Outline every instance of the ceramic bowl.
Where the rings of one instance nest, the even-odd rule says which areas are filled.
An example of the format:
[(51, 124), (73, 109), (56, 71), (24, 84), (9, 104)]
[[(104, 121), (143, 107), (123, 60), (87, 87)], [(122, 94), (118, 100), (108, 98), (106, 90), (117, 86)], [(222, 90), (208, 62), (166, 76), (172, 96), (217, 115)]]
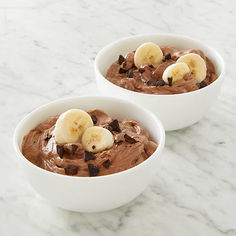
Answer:
[[(69, 98), (55, 101), (40, 107), (29, 114), (19, 123), (15, 130), (13, 141), (17, 157), (22, 164), (24, 173), (34, 189), (42, 196), (54, 205), (69, 210), (83, 212), (95, 212), (109, 210), (120, 206), (129, 202), (142, 193), (156, 171), (158, 171), (161, 154), (165, 143), (165, 133), (162, 125), (158, 118), (148, 110), (145, 109), (138, 105), (122, 99), (106, 97), (87, 96), (81, 97)], [(67, 176), (47, 171), (33, 164), (24, 157), (21, 152), (21, 146), (23, 137), (38, 124), (50, 117), (61, 113), (72, 108), (80, 108), (85, 110), (98, 108), (103, 110), (111, 116), (121, 120), (126, 119), (135, 119), (143, 125), (149, 132), (154, 141), (158, 142), (158, 148), (150, 157), (140, 164), (134, 167), (124, 171), (109, 175), (93, 177), (87, 177)]]
[[(136, 103), (152, 111), (156, 115), (157, 115), (163, 124), (166, 131), (169, 131), (184, 128), (193, 124), (200, 120), (217, 99), (223, 81), (224, 67), (224, 61), (217, 51), (207, 46), (203, 43), (194, 39), (185, 36), (161, 34), (151, 34), (149, 35), (144, 35), (134, 36), (122, 39), (110, 44), (102, 49), (98, 54), (95, 61), (95, 75), (98, 88), (103, 95), (107, 95), (134, 101)], [(112, 83), (105, 78), (106, 72), (112, 63), (117, 59), (120, 54), (124, 55), (130, 51), (134, 50), (144, 42), (153, 42), (159, 45), (171, 45), (183, 50), (186, 49), (201, 49), (205, 54), (214, 64), (218, 78), (211, 84), (201, 89), (187, 93), (171, 95), (164, 95), (146, 94), (132, 91), (118, 86)]]

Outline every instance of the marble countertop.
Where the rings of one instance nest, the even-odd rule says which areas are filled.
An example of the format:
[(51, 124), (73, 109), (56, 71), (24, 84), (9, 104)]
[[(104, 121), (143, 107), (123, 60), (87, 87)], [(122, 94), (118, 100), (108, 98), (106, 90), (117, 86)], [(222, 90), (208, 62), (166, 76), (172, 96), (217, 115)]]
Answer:
[[(236, 2), (219, 0), (204, 1), (172, 0), (121, 1), (49, 0), (9, 0), (0, 2), (0, 103), (1, 107), (0, 128), (0, 235), (45, 235), (49, 236), (58, 235), (95, 235), (159, 235), (163, 236), (178, 235), (198, 235), (231, 236), (236, 235), (236, 96), (236, 58), (236, 30)], [(97, 92), (94, 77), (93, 65), (96, 54), (106, 44), (122, 37), (144, 33), (175, 33), (188, 35), (204, 41), (217, 49), (225, 59), (227, 69), (221, 95), (212, 109), (200, 122), (187, 129), (168, 133), (162, 166), (153, 181), (143, 194), (131, 203), (118, 209), (102, 213), (91, 214), (73, 213), (53, 207), (35, 193), (26, 181), (13, 151), (12, 142), (13, 130), (20, 119), (33, 109), (54, 99)]]

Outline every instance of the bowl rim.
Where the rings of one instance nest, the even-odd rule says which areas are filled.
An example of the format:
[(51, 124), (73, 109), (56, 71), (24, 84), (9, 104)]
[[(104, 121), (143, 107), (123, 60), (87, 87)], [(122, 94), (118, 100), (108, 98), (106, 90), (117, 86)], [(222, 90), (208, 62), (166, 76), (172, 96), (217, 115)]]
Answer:
[[(96, 79), (97, 81), (97, 74), (99, 74), (103, 81), (110, 86), (116, 88), (120, 89), (125, 93), (138, 95), (146, 97), (150, 96), (151, 97), (167, 97), (186, 96), (190, 96), (194, 94), (200, 93), (205, 90), (209, 89), (222, 81), (224, 77), (225, 71), (225, 64), (223, 58), (218, 51), (204, 43), (203, 43), (199, 40), (193, 38), (189, 36), (185, 35), (166, 33), (154, 33), (152, 34), (140, 34), (132, 36), (125, 37), (114, 41), (108, 44), (101, 49), (96, 56), (94, 66), (95, 73)], [(221, 72), (215, 81), (203, 88), (196, 90), (184, 93), (174, 94), (155, 94), (143, 93), (135, 91), (129, 90), (114, 84), (105, 78), (99, 69), (98, 64), (101, 59), (102, 61), (102, 57), (105, 51), (110, 48), (114, 47), (117, 43), (124, 42), (128, 40), (137, 39), (135, 38), (149, 37), (147, 36), (152, 37), (159, 36), (166, 37), (183, 39), (192, 41), (202, 45), (203, 47), (207, 48), (215, 53), (218, 61), (218, 58), (222, 67), (222, 68)]]
[[(163, 126), (161, 122), (152, 112), (145, 108), (130, 101), (123, 99), (107, 96), (96, 95), (92, 96), (87, 95), (83, 96), (76, 96), (57, 99), (51, 102), (42, 105), (34, 109), (25, 116), (20, 120), (15, 128), (13, 136), (13, 146), (18, 158), (25, 162), (29, 167), (34, 169), (47, 175), (54, 176), (60, 178), (73, 179), (81, 181), (83, 180), (90, 181), (94, 181), (100, 179), (105, 179), (119, 176), (120, 175), (127, 175), (144, 166), (154, 158), (160, 158), (160, 155), (164, 148), (165, 144), (165, 131)], [(135, 107), (135, 109), (139, 109), (147, 113), (156, 123), (160, 131), (160, 139), (158, 142), (158, 146), (154, 153), (146, 159), (146, 160), (135, 166), (126, 170), (125, 170), (111, 174), (99, 176), (87, 177), (77, 176), (73, 176), (65, 175), (49, 171), (37, 166), (28, 160), (22, 153), (20, 148), (22, 143), (23, 137), (21, 140), (19, 146), (17, 141), (18, 137), (18, 133), (19, 133), (23, 125), (31, 119), (31, 116), (35, 113), (45, 109), (45, 108), (50, 107), (59, 103), (67, 101), (80, 99), (81, 98), (107, 99), (117, 101), (131, 105)]]

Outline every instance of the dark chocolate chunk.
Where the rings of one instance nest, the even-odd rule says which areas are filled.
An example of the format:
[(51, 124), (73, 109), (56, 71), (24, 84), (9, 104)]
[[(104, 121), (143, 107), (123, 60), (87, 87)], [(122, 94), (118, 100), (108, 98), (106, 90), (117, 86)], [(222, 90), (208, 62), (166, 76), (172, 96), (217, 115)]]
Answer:
[(92, 164), (88, 164), (88, 169), (90, 176), (94, 176), (98, 175), (99, 171), (99, 170), (98, 166)]
[(127, 76), (129, 78), (133, 78), (133, 71), (131, 70), (129, 70)]
[(132, 144), (137, 142), (135, 139), (126, 134), (124, 136), (126, 142), (131, 143)]
[(96, 116), (92, 114), (90, 115), (92, 120), (94, 124), (96, 124), (98, 120)]
[(151, 68), (153, 68), (155, 67), (151, 64), (149, 64), (150, 69)]
[(113, 130), (111, 126), (107, 125), (109, 126), (104, 126), (104, 128), (109, 129), (107, 130), (112, 131)]
[(124, 56), (120, 55), (118, 59), (118, 63), (121, 65), (125, 60)]
[(169, 79), (168, 77), (168, 82), (169, 86), (173, 86), (172, 85), (173, 78), (171, 76)]
[[(121, 66), (124, 70), (127, 65), (127, 61), (124, 61)], [(127, 70), (126, 69), (126, 71), (127, 71)]]
[(94, 145), (93, 144), (92, 149), (95, 149), (97, 147)]
[(44, 137), (44, 140), (47, 141), (52, 137), (52, 135), (48, 135)]
[(108, 126), (112, 128), (112, 131), (121, 132), (119, 125), (118, 119), (117, 121), (116, 119), (112, 121)]
[(78, 172), (78, 167), (73, 165), (68, 165), (64, 168), (65, 170), (65, 174), (68, 175), (76, 175)]
[(159, 80), (156, 85), (157, 86), (164, 86), (165, 85), (165, 81), (163, 80)]
[(119, 71), (120, 74), (125, 73), (128, 71), (122, 68), (120, 68)]
[(93, 154), (93, 153), (86, 151), (84, 153), (84, 161), (86, 162), (90, 160), (95, 160), (96, 158)]
[(150, 78), (150, 79), (147, 83), (148, 86), (156, 86), (157, 84), (157, 79), (155, 78)]
[(111, 163), (109, 159), (104, 162), (103, 163), (104, 168), (108, 169)]
[(119, 140), (119, 141), (115, 143), (118, 145), (119, 145), (123, 143), (123, 140)]
[(166, 61), (171, 59), (171, 54), (169, 53), (168, 52), (165, 56), (164, 60), (162, 61)]
[(145, 69), (143, 68), (139, 68), (139, 72), (141, 73), (145, 72)]
[(73, 156), (78, 148), (78, 145), (72, 144), (72, 154)]
[(58, 154), (60, 158), (63, 158), (64, 153), (64, 149), (63, 146), (59, 145), (57, 145), (56, 148)]
[(205, 81), (201, 81), (199, 84), (199, 89), (200, 89), (207, 86), (207, 85)]

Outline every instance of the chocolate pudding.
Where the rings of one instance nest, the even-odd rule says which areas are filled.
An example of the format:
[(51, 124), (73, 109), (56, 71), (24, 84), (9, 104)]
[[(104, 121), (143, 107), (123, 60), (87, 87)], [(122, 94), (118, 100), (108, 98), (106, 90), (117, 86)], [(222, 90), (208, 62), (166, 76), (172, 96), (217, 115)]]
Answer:
[[(163, 55), (163, 59), (159, 62), (155, 64), (149, 64), (145, 63), (138, 67), (135, 66), (135, 51), (129, 52), (125, 57), (121, 55), (119, 57), (108, 69), (106, 75), (107, 80), (108, 80), (114, 84), (126, 89), (138, 92), (149, 94), (177, 94), (189, 92), (197, 90), (202, 88), (210, 84), (215, 81), (217, 77), (214, 66), (210, 59), (206, 57), (204, 53), (200, 50), (191, 49), (189, 50), (179, 50), (178, 48), (171, 46), (165, 45), (160, 47)], [(175, 63), (182, 56), (186, 55), (192, 53), (199, 55), (205, 61), (206, 67), (206, 75), (203, 80), (199, 81), (194, 77), (193, 73), (186, 73), (181, 80), (179, 80), (172, 84), (172, 78), (168, 78), (168, 82), (163, 80), (163, 74), (166, 69), (171, 65)]]
[(105, 128), (110, 131), (114, 139), (114, 143), (111, 148), (95, 153), (86, 151), (80, 139), (78, 142), (60, 144), (56, 142), (54, 133), (55, 125), (59, 117), (59, 116), (52, 117), (39, 124), (24, 137), (22, 144), (22, 153), (28, 160), (39, 167), (49, 171), (65, 175), (80, 176), (101, 176), (116, 173), (133, 167), (144, 161), (153, 154), (158, 145), (153, 141), (151, 139), (148, 132), (136, 120), (127, 120), (119, 121), (112, 118), (102, 110), (95, 109), (87, 111), (93, 121), (93, 125)]

